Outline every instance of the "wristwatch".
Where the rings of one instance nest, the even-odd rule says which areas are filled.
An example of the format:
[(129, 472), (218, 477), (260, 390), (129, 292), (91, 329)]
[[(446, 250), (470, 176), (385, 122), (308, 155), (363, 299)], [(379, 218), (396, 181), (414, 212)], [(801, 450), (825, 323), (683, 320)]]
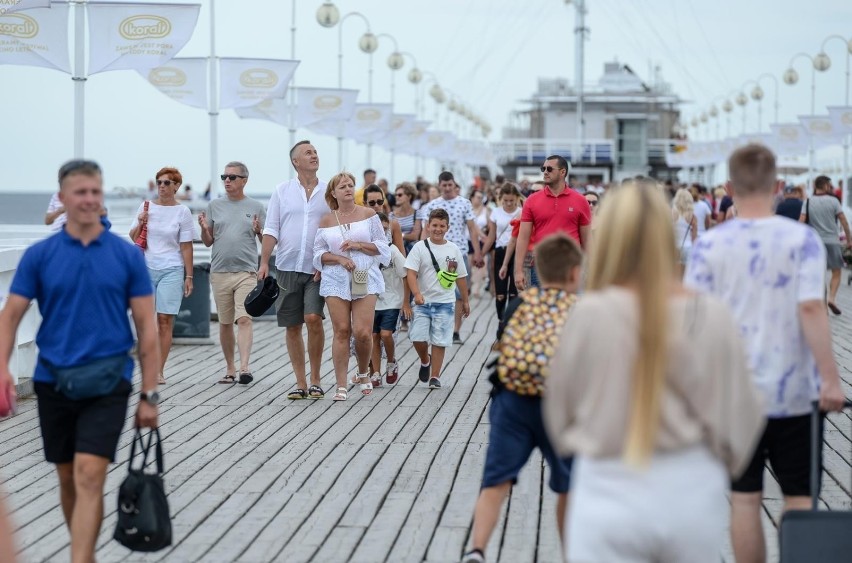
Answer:
[(149, 405), (154, 406), (158, 405), (160, 401), (160, 394), (155, 390), (145, 393), (144, 391), (140, 393), (140, 400), (148, 403)]

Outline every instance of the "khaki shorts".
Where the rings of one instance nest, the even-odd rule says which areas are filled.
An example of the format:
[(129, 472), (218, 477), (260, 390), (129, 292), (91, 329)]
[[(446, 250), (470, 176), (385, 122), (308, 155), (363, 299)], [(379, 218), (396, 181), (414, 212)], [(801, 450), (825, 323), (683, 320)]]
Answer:
[(239, 272), (235, 273), (225, 272), (210, 273), (211, 284), (216, 305), (220, 324), (232, 324), (243, 317), (250, 317), (245, 309), (245, 300), (247, 296), (257, 285), (257, 275), (250, 272)]

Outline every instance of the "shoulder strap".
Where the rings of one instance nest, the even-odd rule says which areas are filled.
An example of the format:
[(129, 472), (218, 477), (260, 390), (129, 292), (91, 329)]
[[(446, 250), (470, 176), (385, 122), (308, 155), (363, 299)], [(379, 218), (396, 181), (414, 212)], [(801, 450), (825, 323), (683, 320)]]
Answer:
[(810, 198), (808, 198), (806, 202), (805, 219), (805, 223), (808, 224), (809, 224), (809, 206)]
[(434, 255), (431, 250), (428, 240), (429, 239), (424, 239), (424, 244), (430, 255), (433, 265), (434, 268), (436, 272), (441, 272), (440, 267)]

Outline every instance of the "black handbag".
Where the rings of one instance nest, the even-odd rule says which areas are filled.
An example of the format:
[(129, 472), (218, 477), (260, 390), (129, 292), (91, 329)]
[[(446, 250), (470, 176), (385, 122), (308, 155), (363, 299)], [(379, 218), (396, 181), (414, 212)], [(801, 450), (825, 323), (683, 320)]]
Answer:
[(133, 360), (125, 353), (94, 360), (88, 363), (72, 367), (57, 367), (40, 356), (39, 361), (56, 379), (55, 389), (69, 399), (75, 401), (110, 395), (117, 387), (123, 378), (129, 364)]
[[(113, 538), (131, 551), (152, 552), (160, 550), (172, 544), (172, 524), (162, 476), (164, 472), (164, 464), (160, 434), (158, 429), (151, 429), (146, 445), (141, 434), (141, 429), (137, 428), (131, 448), (128, 476), (123, 481), (118, 492), (118, 520)], [(155, 437), (156, 473), (145, 473), (145, 467), (151, 447)], [(142, 450), (142, 465), (137, 469), (133, 468), (137, 442)]]

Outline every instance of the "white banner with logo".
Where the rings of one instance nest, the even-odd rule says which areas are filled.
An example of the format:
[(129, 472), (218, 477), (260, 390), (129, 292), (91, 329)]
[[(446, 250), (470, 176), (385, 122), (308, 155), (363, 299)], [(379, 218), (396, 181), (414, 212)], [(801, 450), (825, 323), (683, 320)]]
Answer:
[(785, 123), (781, 124), (771, 124), (770, 129), (774, 135), (774, 139), (772, 144), (777, 156), (795, 156), (807, 152), (810, 146), (807, 130), (799, 123)]
[(387, 135), (384, 135), (376, 141), (377, 145), (388, 150), (396, 151), (397, 145), (403, 142), (405, 138), (411, 131), (417, 120), (415, 114), (392, 114), (390, 126)]
[(834, 127), (834, 123), (830, 115), (820, 116), (811, 115), (805, 116), (800, 115), (799, 120), (809, 136), (812, 138), (815, 148), (820, 148), (832, 145), (837, 145), (841, 144), (844, 133)]
[(290, 121), (290, 108), (288, 100), (283, 98), (270, 98), (248, 107), (242, 107), (234, 108), (236, 113), (240, 118), (249, 119), (259, 119), (273, 122), (282, 126), (289, 127)]
[(425, 134), (431, 122), (423, 120), (416, 120), (411, 125), (407, 132), (401, 135), (395, 148), (396, 152), (404, 154), (416, 155), (420, 155), (420, 146), (421, 140)]
[(220, 85), (219, 107), (222, 109), (252, 106), (268, 98), (282, 98), (295, 71), (300, 61), (271, 59), (222, 58), (219, 65)]
[(53, 8), (36, 8), (10, 13), (0, 14), (0, 64), (5, 64), (46, 67), (62, 71), (71, 74), (70, 59), (68, 49), (68, 3), (54, 1)]
[(196, 26), (201, 4), (106, 3), (90, 2), (87, 4), (89, 39), (89, 58), (88, 75), (100, 72), (125, 69), (138, 70), (158, 67), (174, 57), (189, 40)]
[(364, 143), (373, 142), (379, 134), (386, 135), (390, 129), (393, 109), (391, 104), (356, 104), (355, 111), (352, 117), (346, 124), (345, 136), (356, 141)]
[(295, 126), (302, 127), (325, 120), (348, 120), (354, 115), (358, 90), (304, 87), (296, 89)]
[(150, 84), (169, 97), (183, 104), (204, 109), (208, 109), (207, 58), (176, 58), (169, 61), (166, 65), (139, 72)]
[(428, 131), (421, 137), (419, 154), (427, 158), (446, 159), (454, 160), (453, 151), (455, 147), (456, 136), (452, 133), (447, 131)]
[(852, 106), (828, 106), (828, 111), (833, 123), (834, 128), (843, 134), (852, 134)]
[(0, 14), (17, 12), (37, 8), (50, 8), (51, 0), (0, 0)]

